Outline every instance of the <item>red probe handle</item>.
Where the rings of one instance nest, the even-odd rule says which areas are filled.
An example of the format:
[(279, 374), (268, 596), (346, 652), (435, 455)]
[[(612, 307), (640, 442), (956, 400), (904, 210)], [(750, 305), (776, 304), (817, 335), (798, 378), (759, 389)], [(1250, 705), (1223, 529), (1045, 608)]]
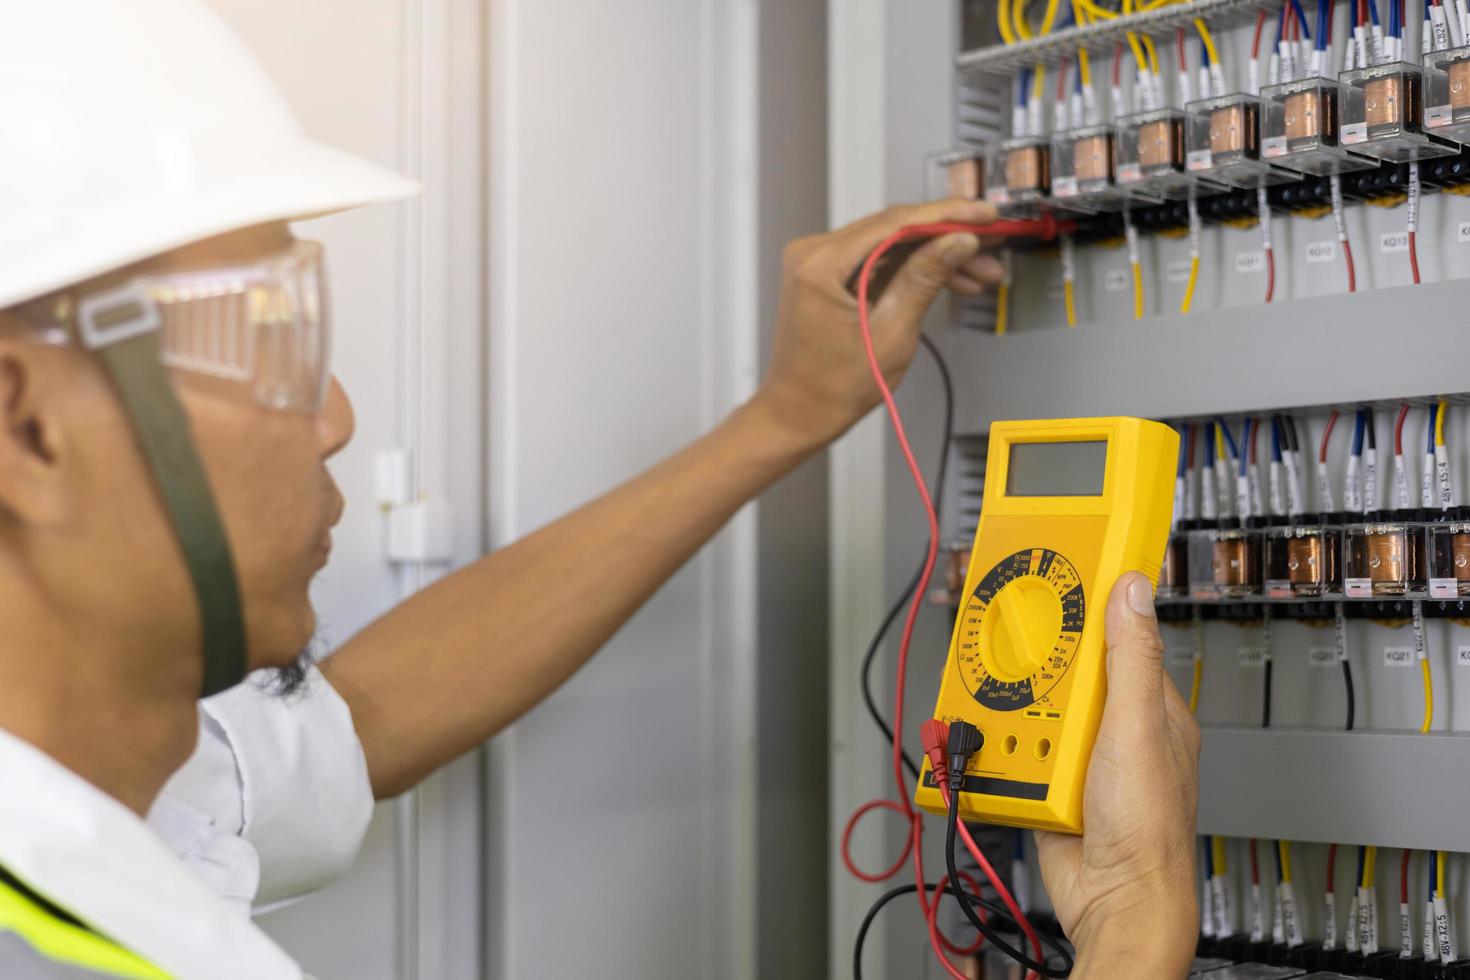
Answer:
[[(1045, 242), (1075, 231), (1075, 221), (1059, 221), (1052, 212), (1044, 212), (1038, 219), (1005, 219), (984, 223), (945, 222), (902, 227), (885, 241), (885, 253), (875, 266), (871, 276), (868, 293), (870, 303), (876, 301), (907, 259), (928, 239), (954, 233), (969, 233), (985, 238), (1030, 239)], [(856, 297), (862, 268), (861, 263), (848, 278), (846, 286), (849, 293)]]

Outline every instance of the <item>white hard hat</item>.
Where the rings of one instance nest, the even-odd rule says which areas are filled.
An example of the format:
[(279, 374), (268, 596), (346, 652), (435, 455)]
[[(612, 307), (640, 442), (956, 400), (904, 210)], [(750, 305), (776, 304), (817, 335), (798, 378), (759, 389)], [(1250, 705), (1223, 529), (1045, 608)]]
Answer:
[(414, 195), (418, 185), (386, 168), (310, 140), (274, 84), (230, 30), (197, 0), (37, 0), (0, 3), (0, 310), (194, 241), (268, 221), (297, 219)]

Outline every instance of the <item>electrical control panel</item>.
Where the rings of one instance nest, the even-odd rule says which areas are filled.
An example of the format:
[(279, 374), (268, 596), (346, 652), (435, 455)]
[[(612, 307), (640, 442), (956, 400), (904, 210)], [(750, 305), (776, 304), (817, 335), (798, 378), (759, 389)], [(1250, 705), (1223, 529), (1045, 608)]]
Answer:
[[(1111, 584), (1125, 571), (1144, 568), (1156, 581), (1170, 524), (1178, 435), (1170, 427), (1140, 419), (1106, 418), (995, 423), (991, 428), (984, 499), (934, 716), (971, 721), (985, 738), (963, 778), (958, 805), (962, 819), (1076, 833), (1082, 830), (1082, 791), (1105, 696), (1103, 616)], [(947, 811), (932, 772), (922, 771), (916, 796), (918, 806), (940, 814)]]
[[(1470, 341), (1463, 312), (1470, 293), (1470, 19), (1465, 5), (1339, 2), (1039, 3), (956, 2), (952, 33), (933, 32), (955, 58), (944, 91), (906, 77), (890, 82), (896, 104), (944, 100), (949, 143), (905, 129), (888, 150), (922, 164), (923, 181), (892, 190), (894, 200), (974, 186), (1005, 215), (1058, 214), (1074, 229), (1056, 242), (1001, 245), (1005, 282), (989, 295), (950, 302), (935, 338), (954, 378), (955, 445), (940, 528), (945, 572), (917, 631), (911, 714), (956, 717), (944, 634), (1003, 555), (980, 555), (967, 544), (994, 497), (994, 421), (1117, 415), (1154, 419), (1179, 433), (1174, 513), (1156, 593), (1167, 671), (1201, 724), (1199, 976), (1470, 977), (1460, 952), (1470, 932), (1470, 536)], [(1049, 908), (1032, 847), (1022, 835), (1004, 864), (1041, 924)], [(943, 392), (916, 379), (905, 387), (911, 414), (937, 420)], [(910, 537), (894, 538), (887, 582), (896, 591), (912, 575)], [(905, 495), (885, 502), (887, 524), (914, 529)], [(891, 933), (928, 956), (927, 938), (909, 923)], [(923, 46), (907, 34), (893, 49), (897, 62)], [(1009, 976), (992, 951), (981, 975)]]

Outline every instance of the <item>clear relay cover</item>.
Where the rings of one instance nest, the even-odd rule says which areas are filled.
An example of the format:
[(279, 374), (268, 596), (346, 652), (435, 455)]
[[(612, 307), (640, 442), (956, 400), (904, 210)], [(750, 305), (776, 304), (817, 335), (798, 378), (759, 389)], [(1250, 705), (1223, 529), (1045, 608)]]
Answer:
[(1470, 519), (1465, 515), (1456, 515), (1456, 521), (1432, 525), (1427, 530), (1428, 572), (1429, 578), (1428, 585), (1430, 597), (1434, 599), (1457, 599), (1470, 597)]
[(1262, 156), (1272, 163), (1303, 173), (1321, 176), (1344, 173), (1374, 167), (1377, 161), (1350, 152), (1340, 146), (1338, 120), (1338, 83), (1332, 79), (1316, 77), (1269, 86), (1262, 90)]
[(1394, 162), (1406, 162), (1456, 154), (1459, 146), (1448, 139), (1424, 132), (1422, 74), (1418, 66), (1397, 62), (1348, 71), (1340, 75), (1339, 110), (1341, 141), (1344, 146), (1379, 159)]
[(1219, 185), (1187, 170), (1185, 146), (1186, 117), (1183, 112), (1172, 109), (1162, 109), (1125, 116), (1118, 121), (1116, 179), (1120, 188), (1131, 195), (1135, 193), (1148, 197), (1173, 200), (1185, 198), (1192, 189), (1215, 190)]
[(1387, 522), (1349, 526), (1344, 533), (1345, 593), (1352, 598), (1398, 597), (1423, 593), (1426, 586), (1424, 564), (1424, 526), (1416, 523)]
[(1091, 212), (1120, 210), (1130, 198), (1142, 203), (1143, 194), (1126, 192), (1116, 183), (1117, 135), (1113, 126), (1097, 125), (1059, 132), (1051, 140), (1052, 196), (1058, 206)]
[(927, 160), (927, 196), (931, 198), (954, 197), (976, 200), (984, 197), (986, 167), (983, 153), (971, 150), (957, 150), (948, 152), (930, 155)]
[(1457, 48), (1432, 52), (1424, 56), (1423, 80), (1424, 102), (1424, 127), (1429, 133), (1462, 142), (1470, 140), (1470, 45)]
[(1241, 93), (1190, 102), (1187, 107), (1186, 166), (1189, 172), (1235, 187), (1252, 188), (1297, 180), (1299, 175), (1273, 165), (1261, 158), (1261, 100), (1257, 97)]

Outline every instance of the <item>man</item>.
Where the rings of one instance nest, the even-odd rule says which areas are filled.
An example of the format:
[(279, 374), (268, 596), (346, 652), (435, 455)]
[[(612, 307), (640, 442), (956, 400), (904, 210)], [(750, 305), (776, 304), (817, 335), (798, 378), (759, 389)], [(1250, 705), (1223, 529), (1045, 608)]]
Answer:
[[(300, 977), (300, 969), (239, 911), (257, 897), (281, 897), (319, 884), (350, 861), (371, 795), (391, 797), (512, 722), (565, 680), (743, 504), (844, 431), (877, 403), (843, 280), (875, 243), (905, 223), (993, 218), (988, 206), (959, 200), (892, 210), (789, 247), (772, 364), (758, 394), (706, 436), (627, 485), (422, 592), (351, 640), (319, 670), (294, 667), (315, 626), (307, 586), (326, 560), (341, 501), (323, 463), (352, 436), (351, 406), (327, 373), (328, 325), (321, 248), (292, 237), (287, 221), (413, 194), (410, 182), (307, 140), (281, 98), (236, 40), (193, 0), (52, 0), (0, 10), (0, 474), (0, 977)], [(1088, 798), (1088, 837), (1045, 844), (1046, 881), (1087, 969), (1102, 977), (1123, 958), (1176, 973), (1192, 942), (1193, 726), (1163, 678), (1147, 585), (1121, 583), (1110, 611), (1113, 691)], [(921, 316), (942, 287), (974, 294), (1001, 274), (971, 235), (931, 241), (909, 261), (873, 311), (881, 364), (896, 383), (914, 353)], [(1160, 902), (1178, 912), (1145, 949), (1113, 927), (1118, 917)], [(306, 694), (283, 701), (240, 681), (250, 670), (294, 671)], [(591, 552), (622, 569), (608, 580), (583, 559)], [(568, 589), (588, 597), (569, 609), (555, 599)]]

